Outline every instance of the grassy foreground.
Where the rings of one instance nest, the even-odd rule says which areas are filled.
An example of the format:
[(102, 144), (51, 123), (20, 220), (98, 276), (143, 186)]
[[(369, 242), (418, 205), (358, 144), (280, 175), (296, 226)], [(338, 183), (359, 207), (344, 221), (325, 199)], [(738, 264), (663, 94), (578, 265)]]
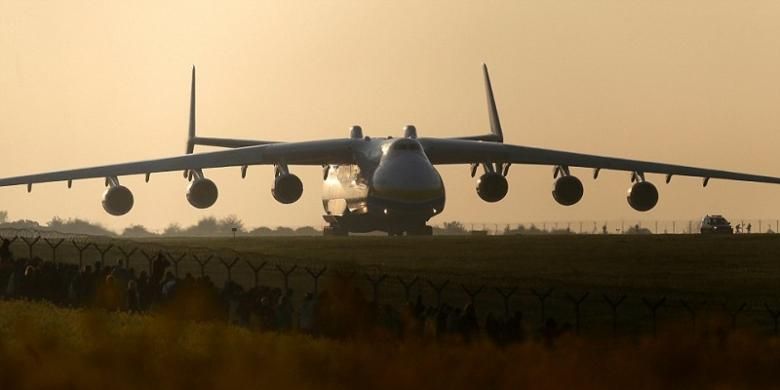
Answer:
[(695, 336), (667, 333), (656, 338), (605, 340), (562, 337), (552, 347), (534, 341), (502, 349), (486, 342), (463, 343), (456, 341), (425, 342), (412, 340), (398, 341), (380, 335), (350, 340), (324, 340), (296, 334), (259, 333), (220, 324), (200, 324), (180, 322), (163, 316), (143, 316), (61, 309), (49, 305), (16, 301), (0, 303), (0, 389), (50, 388), (100, 389), (149, 388), (436, 388), (618, 388), (767, 387), (776, 386), (776, 369), (780, 360), (780, 340), (754, 337), (741, 333), (705, 333)]

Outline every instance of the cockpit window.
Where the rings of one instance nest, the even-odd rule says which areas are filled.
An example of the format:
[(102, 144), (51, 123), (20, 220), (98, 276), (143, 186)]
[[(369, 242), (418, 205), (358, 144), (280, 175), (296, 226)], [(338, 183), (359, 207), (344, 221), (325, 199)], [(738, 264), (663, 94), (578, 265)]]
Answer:
[(397, 141), (392, 145), (391, 149), (395, 151), (420, 151), (420, 145), (416, 142), (409, 142)]

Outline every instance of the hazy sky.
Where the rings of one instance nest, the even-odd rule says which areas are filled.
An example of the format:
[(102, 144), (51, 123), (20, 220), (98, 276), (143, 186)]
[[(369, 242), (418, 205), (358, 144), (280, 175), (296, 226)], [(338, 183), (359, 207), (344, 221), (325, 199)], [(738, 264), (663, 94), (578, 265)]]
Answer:
[[(190, 66), (198, 66), (198, 130), (200, 135), (281, 140), (346, 137), (351, 124), (360, 124), (369, 136), (399, 135), (405, 123), (415, 124), (422, 136), (461, 136), (485, 132), (488, 127), (480, 64), (489, 64), (507, 143), (760, 173), (780, 176), (780, 5), (775, 1), (312, 1), (182, 2), (138, 1), (133, 2), (0, 0), (0, 177), (182, 154), (186, 138)], [(487, 204), (478, 198), (467, 166), (440, 168), (449, 196), (445, 212), (434, 221), (509, 222), (623, 218), (664, 219), (697, 217), (712, 211), (740, 217), (780, 217), (780, 186), (712, 181), (704, 190), (699, 179), (677, 177), (667, 186), (659, 175), (647, 177), (659, 185), (660, 205), (645, 215), (633, 211), (624, 200), (630, 174), (604, 171), (595, 183), (589, 170), (575, 169), (585, 184), (585, 198), (573, 207), (558, 206), (551, 197), (552, 168), (514, 166), (510, 174), (510, 193), (500, 204)], [(111, 217), (100, 208), (103, 180), (77, 181), (69, 191), (64, 183), (36, 185), (28, 195), (24, 186), (0, 189), (0, 209), (8, 209), (10, 217), (47, 221), (53, 216), (87, 218), (117, 229), (137, 222), (159, 230), (172, 220), (187, 225), (206, 215), (239, 215), (249, 226), (321, 224), (321, 169), (292, 168), (304, 180), (304, 196), (293, 205), (278, 205), (271, 196), (272, 167), (251, 167), (244, 181), (238, 168), (206, 171), (220, 187), (220, 200), (205, 212), (192, 208), (184, 198), (186, 182), (178, 173), (153, 175), (148, 185), (141, 176), (119, 178), (135, 192), (136, 206), (126, 217)]]

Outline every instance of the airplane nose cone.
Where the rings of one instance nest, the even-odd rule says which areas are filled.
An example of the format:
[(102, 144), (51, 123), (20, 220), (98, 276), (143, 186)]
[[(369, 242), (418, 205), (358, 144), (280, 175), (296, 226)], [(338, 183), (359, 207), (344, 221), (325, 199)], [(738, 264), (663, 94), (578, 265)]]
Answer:
[(388, 161), (384, 161), (375, 171), (373, 179), (373, 195), (379, 198), (408, 203), (421, 203), (444, 197), (444, 190), (441, 178), (438, 173), (429, 162), (421, 158), (398, 158)]

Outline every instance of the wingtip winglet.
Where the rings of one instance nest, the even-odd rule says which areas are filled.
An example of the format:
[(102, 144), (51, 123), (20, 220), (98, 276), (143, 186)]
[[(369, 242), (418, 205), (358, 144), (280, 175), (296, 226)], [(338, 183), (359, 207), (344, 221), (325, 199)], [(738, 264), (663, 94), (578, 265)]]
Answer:
[(195, 112), (196, 102), (195, 67), (193, 64), (192, 71), (191, 86), (190, 103), (189, 112), (188, 135), (186, 153), (190, 154), (194, 151), (194, 147), (193, 138), (195, 138), (196, 132), (196, 121)]
[(497, 142), (503, 142), (503, 134), (495, 101), (492, 87), (488, 71), (487, 65), (483, 62), (483, 70), (489, 115), (491, 131), (492, 135), (495, 137)]

